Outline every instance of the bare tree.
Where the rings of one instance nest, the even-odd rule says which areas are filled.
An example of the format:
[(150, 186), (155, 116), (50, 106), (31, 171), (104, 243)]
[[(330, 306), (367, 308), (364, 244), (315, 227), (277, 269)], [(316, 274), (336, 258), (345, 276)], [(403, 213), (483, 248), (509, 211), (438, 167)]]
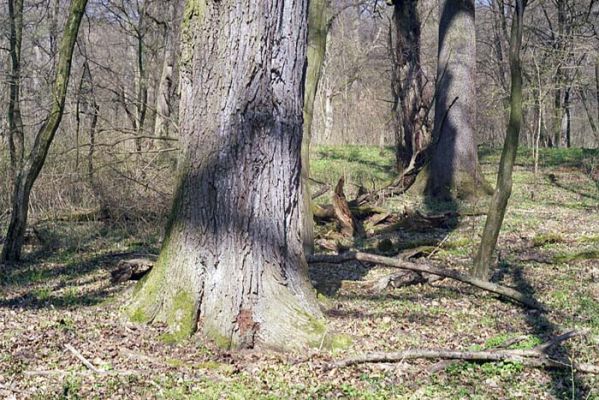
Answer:
[(490, 204), (480, 246), (471, 272), (474, 277), (488, 280), (492, 255), (494, 251), (512, 189), (512, 174), (517, 152), (522, 121), (522, 69), (520, 55), (522, 44), (524, 11), (528, 0), (516, 0), (510, 36), (510, 49), (509, 54), (511, 78), (510, 115), (507, 134), (500, 162), (496, 188)]
[[(59, 56), (53, 85), (51, 108), (40, 130), (37, 134), (32, 148), (28, 156), (24, 158), (24, 143), (14, 146), (15, 154), (14, 159), (15, 173), (13, 189), (11, 218), (0, 260), (6, 262), (11, 262), (20, 260), (27, 220), (29, 201), (31, 190), (44, 164), (49, 149), (62, 118), (70, 75), (71, 63), (79, 26), (88, 0), (72, 0), (62, 39), (58, 51)], [(18, 75), (14, 67), (20, 65), (20, 45), (22, 37), (22, 3), (13, 4), (13, 12), (15, 28), (11, 33), (12, 40), (15, 44), (11, 46), (12, 57), (16, 59), (13, 63), (12, 85)], [(19, 103), (18, 94), (12, 96), (12, 102)], [(12, 113), (16, 108), (13, 104)], [(22, 129), (18, 134), (22, 136)]]

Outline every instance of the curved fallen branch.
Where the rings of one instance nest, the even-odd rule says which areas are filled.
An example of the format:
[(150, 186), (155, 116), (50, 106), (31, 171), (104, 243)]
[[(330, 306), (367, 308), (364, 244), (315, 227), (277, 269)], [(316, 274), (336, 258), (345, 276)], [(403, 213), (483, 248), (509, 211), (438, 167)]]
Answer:
[(339, 263), (352, 260), (367, 262), (384, 265), (390, 267), (430, 274), (453, 279), (508, 298), (518, 302), (530, 308), (542, 310), (543, 308), (536, 300), (532, 299), (524, 294), (511, 288), (469, 276), (453, 270), (444, 269), (428, 265), (415, 263), (404, 260), (381, 256), (367, 253), (357, 252), (353, 253), (348, 253), (337, 256), (328, 256), (318, 255), (307, 258), (310, 263)]
[(406, 360), (421, 359), (434, 359), (488, 362), (505, 361), (518, 362), (525, 366), (541, 368), (572, 369), (581, 372), (593, 374), (599, 374), (599, 366), (584, 363), (566, 362), (551, 358), (545, 353), (549, 348), (557, 345), (571, 338), (584, 335), (587, 331), (569, 331), (548, 341), (530, 350), (514, 350), (494, 349), (479, 351), (466, 351), (444, 350), (412, 349), (404, 351), (387, 353), (381, 352), (369, 353), (337, 361), (326, 366), (327, 370), (368, 363), (387, 363), (402, 362)]

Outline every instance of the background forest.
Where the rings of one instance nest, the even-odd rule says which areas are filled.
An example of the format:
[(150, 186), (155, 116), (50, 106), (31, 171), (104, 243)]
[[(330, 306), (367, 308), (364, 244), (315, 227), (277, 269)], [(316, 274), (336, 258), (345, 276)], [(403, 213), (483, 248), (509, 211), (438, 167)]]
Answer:
[[(311, 113), (304, 102), (309, 158), (302, 158), (309, 210), (314, 218), (314, 237), (303, 237), (310, 277), (326, 326), (306, 315), (312, 330), (323, 337), (309, 353), (283, 353), (255, 350), (234, 351), (238, 342), (175, 337), (170, 319), (146, 326), (144, 315), (122, 313), (140, 290), (135, 281), (152, 269), (172, 226), (171, 204), (178, 205), (177, 188), (190, 146), (185, 84), (199, 44), (194, 1), (174, 0), (2, 0), (0, 10), (0, 247), (6, 243), (19, 168), (28, 168), (53, 123), (64, 91), (62, 117), (56, 124), (26, 206), (29, 213), (20, 263), (0, 264), (0, 397), (19, 398), (414, 398), (520, 398), (599, 399), (599, 0), (475, 0), (474, 7), (476, 39), (468, 77), (475, 91), (458, 92), (471, 106), (476, 196), (429, 196), (417, 172), (435, 175), (426, 168), (442, 135), (439, 108), (446, 84), (439, 45), (443, 5), (455, 0), (311, 0), (308, 19), (305, 98), (314, 99)], [(501, 231), (491, 265), (480, 275), (483, 229), (499, 170), (498, 193), (508, 180), (511, 196)], [(514, 85), (516, 74), (522, 78), (521, 129), (513, 135)], [(510, 131), (520, 147), (504, 183), (502, 147), (510, 141)], [(69, 37), (73, 45), (69, 79), (61, 80)], [(423, 355), (421, 350), (455, 349), (467, 356)], [(246, 62), (241, 54), (232, 53), (231, 64)], [(314, 80), (312, 59), (321, 67)], [(519, 20), (521, 46), (512, 46), (516, 41)], [(80, 23), (73, 32), (79, 3)], [(191, 334), (202, 324), (194, 319)], [(521, 48), (516, 64), (513, 48)], [(14, 38), (21, 25), (22, 40)]]
[[(179, 36), (183, 9), (183, 1), (90, 1), (77, 40), (64, 117), (34, 191), (31, 208), (40, 214), (56, 213), (73, 208), (104, 208), (116, 213), (138, 212), (160, 214), (169, 198), (177, 145)], [(599, 142), (598, 67), (597, 4), (590, 1), (534, 1), (528, 6), (525, 18), (525, 41), (522, 55), (524, 76), (524, 122), (520, 143), (531, 149), (540, 132), (540, 146), (596, 148)], [(393, 85), (394, 42), (393, 9), (381, 1), (333, 1), (330, 7), (325, 61), (315, 103), (312, 143), (316, 145), (360, 144), (392, 147), (396, 143), (394, 108), (396, 100)], [(510, 16), (502, 12), (501, 1), (476, 2), (477, 55), (476, 90), (477, 118), (476, 143), (490, 147), (502, 147), (509, 109), (509, 66), (507, 58)], [(57, 60), (57, 43), (67, 14), (68, 2), (56, 1), (25, 3), (23, 47), (22, 114), (28, 143), (42, 123), (49, 105), (52, 72)], [(433, 87), (436, 77), (438, 6), (435, 1), (418, 1), (418, 10), (422, 23), (422, 64), (428, 84)], [(8, 148), (1, 147), (2, 157), (0, 203), (5, 211), (9, 205)], [(9, 72), (8, 41), (10, 36), (7, 12), (0, 14), (4, 54), (0, 70), (6, 82)], [(8, 86), (3, 85), (0, 114), (7, 115)], [(8, 120), (3, 118), (1, 131), (6, 144)]]

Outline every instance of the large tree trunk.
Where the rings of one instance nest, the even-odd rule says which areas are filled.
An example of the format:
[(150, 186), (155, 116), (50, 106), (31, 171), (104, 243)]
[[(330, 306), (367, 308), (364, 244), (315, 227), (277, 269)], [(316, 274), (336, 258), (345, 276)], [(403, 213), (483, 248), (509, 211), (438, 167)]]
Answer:
[(59, 49), (59, 56), (52, 93), (52, 104), (46, 121), (36, 136), (32, 149), (28, 157), (23, 162), (16, 175), (13, 193), (11, 218), (0, 260), (4, 262), (12, 262), (20, 260), (27, 220), (30, 192), (44, 164), (49, 149), (62, 118), (70, 74), (72, 57), (80, 23), (88, 0), (72, 0), (68, 17)]
[(510, 42), (510, 58), (511, 81), (510, 106), (510, 117), (508, 129), (500, 162), (496, 188), (490, 204), (480, 246), (471, 272), (474, 277), (481, 279), (488, 279), (492, 255), (494, 251), (512, 189), (512, 173), (517, 152), (522, 121), (522, 71), (520, 53), (522, 45), (523, 15), (527, 0), (516, 0), (516, 9), (512, 23)]
[(475, 140), (476, 102), (475, 82), (476, 72), (475, 9), (474, 0), (441, 0), (440, 6), (439, 41), (437, 79), (437, 96), (435, 104), (434, 139), (436, 143), (432, 156), (426, 190), (431, 196), (444, 198), (467, 197), (478, 194), (483, 190), (488, 192), (490, 188), (483, 178), (479, 164)]
[(329, 19), (328, 0), (311, 0), (309, 4), (308, 19), (308, 27), (307, 70), (305, 82), (305, 90), (303, 116), (304, 120), (302, 144), (302, 184), (304, 189), (303, 208), (303, 234), (304, 250), (306, 254), (311, 254), (313, 250), (314, 238), (313, 219), (311, 203), (311, 194), (309, 182), (310, 172), (309, 164), (310, 158), (311, 131), (313, 119), (314, 105), (326, 52), (326, 45)]
[(182, 151), (177, 189), (165, 240), (156, 265), (135, 294), (129, 309), (132, 320), (165, 322), (169, 328), (169, 337), (174, 340), (186, 338), (197, 329), (224, 348), (244, 348), (261, 346), (285, 349), (319, 345), (326, 333), (324, 321), (308, 278), (302, 243), (302, 207), (301, 162), (303, 83), (306, 49), (307, 1), (303, 0), (244, 2), (223, 0), (188, 2), (183, 29), (181, 128)]

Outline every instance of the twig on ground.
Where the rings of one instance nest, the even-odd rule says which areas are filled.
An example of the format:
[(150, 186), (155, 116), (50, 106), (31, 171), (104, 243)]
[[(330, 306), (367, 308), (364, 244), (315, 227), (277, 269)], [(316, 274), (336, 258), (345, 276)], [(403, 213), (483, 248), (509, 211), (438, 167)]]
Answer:
[(84, 366), (95, 373), (103, 373), (104, 371), (99, 370), (78, 351), (71, 345), (66, 343), (65, 348), (68, 350), (79, 359)]
[(98, 372), (90, 370), (84, 371), (73, 371), (61, 370), (55, 369), (57, 370), (34, 370), (24, 371), (24, 376), (59, 376), (61, 377), (67, 375), (80, 375), (84, 376), (92, 374), (96, 374), (111, 376), (123, 376), (138, 375), (142, 375), (142, 371), (130, 370), (110, 370), (106, 371), (98, 370)]

